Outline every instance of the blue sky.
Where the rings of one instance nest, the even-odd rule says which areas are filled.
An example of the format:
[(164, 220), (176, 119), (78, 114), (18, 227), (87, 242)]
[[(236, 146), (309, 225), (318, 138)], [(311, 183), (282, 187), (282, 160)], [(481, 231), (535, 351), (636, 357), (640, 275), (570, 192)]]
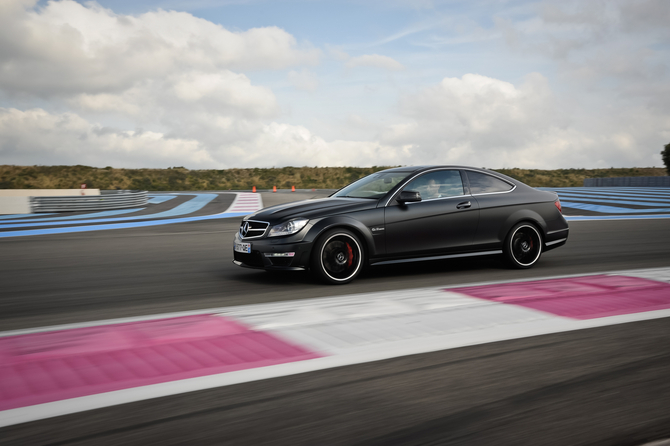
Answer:
[(177, 164), (192, 168), (262, 167), (293, 165), (357, 165), (464, 164), (497, 168), (512, 167), (539, 168), (661, 166), (660, 151), (670, 140), (669, 2), (664, 0), (562, 1), (241, 1), (102, 1), (96, 2), (8, 0), (0, 8), (0, 156), (5, 164), (82, 164), (125, 167), (166, 167)]

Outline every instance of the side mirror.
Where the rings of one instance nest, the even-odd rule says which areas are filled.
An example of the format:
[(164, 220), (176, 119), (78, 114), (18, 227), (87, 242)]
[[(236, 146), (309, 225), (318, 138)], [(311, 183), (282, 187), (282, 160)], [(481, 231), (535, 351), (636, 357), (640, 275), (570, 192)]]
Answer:
[(395, 200), (402, 204), (410, 202), (420, 202), (422, 199), (420, 193), (416, 191), (401, 191), (399, 195)]

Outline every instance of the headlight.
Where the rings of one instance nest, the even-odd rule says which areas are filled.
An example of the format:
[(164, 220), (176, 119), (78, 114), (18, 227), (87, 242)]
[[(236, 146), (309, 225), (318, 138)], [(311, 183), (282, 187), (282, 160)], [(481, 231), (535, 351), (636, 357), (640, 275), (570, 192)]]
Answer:
[(278, 236), (282, 236), (294, 234), (298, 232), (308, 223), (309, 219), (300, 218), (283, 223), (272, 227), (269, 232), (268, 237)]

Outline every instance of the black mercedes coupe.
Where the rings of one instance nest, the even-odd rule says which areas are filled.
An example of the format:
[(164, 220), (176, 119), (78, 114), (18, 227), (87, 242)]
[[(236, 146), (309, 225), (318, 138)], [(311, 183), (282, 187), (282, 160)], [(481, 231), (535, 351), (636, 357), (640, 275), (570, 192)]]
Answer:
[(344, 284), (356, 278), (365, 266), (473, 256), (502, 254), (509, 265), (515, 268), (530, 268), (537, 262), (543, 252), (564, 245), (567, 240), (569, 227), (561, 212), (560, 202), (556, 193), (537, 190), (511, 178), (489, 170), (458, 166), (420, 166), (394, 168), (372, 174), (350, 184), (326, 198), (295, 202), (265, 208), (244, 218), (233, 243), (234, 263), (240, 266), (270, 270), (308, 270), (327, 283)]

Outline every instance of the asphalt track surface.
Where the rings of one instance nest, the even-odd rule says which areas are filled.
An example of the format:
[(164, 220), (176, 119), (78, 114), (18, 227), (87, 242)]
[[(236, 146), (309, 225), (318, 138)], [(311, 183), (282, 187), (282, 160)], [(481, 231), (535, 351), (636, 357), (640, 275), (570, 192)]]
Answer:
[[(670, 320), (660, 319), (454, 349), (238, 385), (151, 400), (13, 426), (0, 430), (1, 444), (529, 444), (596, 444), (633, 445), (670, 436)], [(350, 285), (338, 287), (321, 285), (305, 273), (278, 275), (240, 268), (232, 264), (231, 241), (241, 219), (235, 218), (140, 228), (84, 233), (0, 239), (1, 296), (0, 301), (0, 328), (4, 330), (185, 310), (376, 291), (670, 266), (670, 224), (669, 220), (572, 221), (568, 245), (546, 253), (532, 270), (510, 271), (495, 257), (418, 263), (371, 268)]]

